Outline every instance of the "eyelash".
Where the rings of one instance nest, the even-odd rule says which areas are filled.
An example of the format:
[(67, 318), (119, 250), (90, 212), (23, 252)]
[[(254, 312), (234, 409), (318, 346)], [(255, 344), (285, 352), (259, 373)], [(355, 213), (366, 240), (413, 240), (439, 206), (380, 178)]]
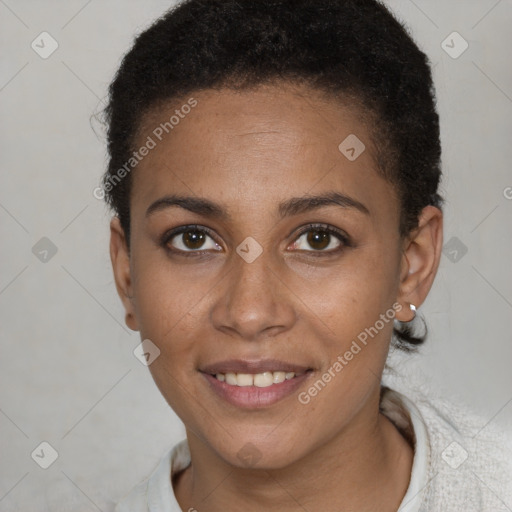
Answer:
[[(314, 257), (322, 257), (331, 256), (340, 252), (347, 247), (352, 247), (352, 244), (348, 236), (342, 231), (327, 224), (317, 223), (312, 223), (301, 228), (294, 241), (295, 242), (303, 235), (311, 231), (316, 230), (335, 236), (342, 244), (337, 248), (326, 251), (319, 250), (303, 251)], [(194, 224), (179, 227), (166, 232), (162, 237), (161, 242), (162, 247), (171, 253), (187, 257), (204, 257), (209, 255), (209, 251), (194, 250), (184, 251), (172, 247), (168, 245), (173, 238), (188, 231), (198, 231), (208, 235), (219, 245), (212, 230), (204, 226)]]
[(165, 250), (173, 254), (176, 254), (180, 256), (191, 257), (208, 257), (208, 251), (194, 250), (196, 251), (184, 251), (168, 246), (169, 242), (175, 237), (188, 231), (198, 231), (206, 234), (212, 238), (217, 244), (215, 237), (210, 229), (203, 226), (192, 224), (194, 225), (186, 225), (170, 230), (164, 234), (161, 240), (161, 244)]

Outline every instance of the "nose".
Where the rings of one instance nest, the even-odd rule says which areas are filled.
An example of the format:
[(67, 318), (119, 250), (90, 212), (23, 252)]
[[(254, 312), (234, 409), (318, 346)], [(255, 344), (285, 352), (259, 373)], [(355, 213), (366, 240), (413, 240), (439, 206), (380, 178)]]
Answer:
[(210, 316), (215, 328), (230, 335), (249, 341), (256, 341), (285, 332), (291, 329), (296, 319), (296, 314), (293, 304), (293, 294), (286, 286), (276, 270), (272, 269), (264, 251), (256, 260), (249, 263), (237, 255), (234, 255), (234, 266), (228, 274), (219, 293), (219, 298), (215, 303)]

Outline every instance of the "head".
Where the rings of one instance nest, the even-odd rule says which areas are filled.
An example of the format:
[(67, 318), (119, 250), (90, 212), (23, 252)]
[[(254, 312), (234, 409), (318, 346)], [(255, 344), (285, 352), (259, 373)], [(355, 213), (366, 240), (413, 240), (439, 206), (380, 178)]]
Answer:
[[(107, 201), (116, 214), (111, 223), (111, 253), (117, 289), (125, 307), (127, 324), (161, 351), (149, 368), (160, 390), (193, 435), (230, 464), (244, 465), (238, 451), (249, 444), (256, 446), (264, 467), (281, 467), (314, 450), (342, 432), (373, 427), (367, 423), (377, 413), (380, 379), (392, 337), (400, 348), (410, 349), (424, 340), (405, 326), (414, 315), (409, 305), (421, 306), (430, 289), (438, 266), (442, 241), (439, 126), (428, 60), (384, 6), (372, 0), (329, 0), (319, 3), (308, 0), (259, 0), (244, 3), (233, 0), (189, 0), (178, 5), (138, 36), (111, 85), (107, 113), (110, 162), (103, 181)], [(212, 373), (223, 373), (225, 360), (278, 360), (304, 374), (295, 392), (274, 404), (249, 409), (231, 404), (212, 391)], [(315, 391), (307, 391), (327, 373), (332, 377)]]

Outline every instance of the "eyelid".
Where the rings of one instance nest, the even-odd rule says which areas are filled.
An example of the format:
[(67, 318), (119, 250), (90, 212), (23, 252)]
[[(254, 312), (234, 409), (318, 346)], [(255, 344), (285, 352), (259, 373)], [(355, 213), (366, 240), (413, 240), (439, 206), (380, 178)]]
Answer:
[[(341, 242), (343, 246), (348, 247), (352, 247), (352, 242), (348, 234), (344, 232), (344, 231), (329, 224), (323, 223), (309, 223), (299, 228), (298, 234), (294, 238), (292, 243), (296, 242), (298, 238), (314, 229), (322, 230), (330, 234), (335, 236)], [(319, 250), (301, 251), (300, 252), (312, 253), (317, 254), (333, 254), (339, 251), (341, 249), (337, 247), (337, 249), (326, 251)]]
[(196, 224), (189, 224), (187, 225), (183, 225), (169, 230), (164, 233), (161, 238), (161, 245), (168, 250), (177, 253), (186, 255), (193, 254), (200, 254), (198, 255), (209, 253), (212, 249), (206, 250), (200, 250), (202, 249), (184, 251), (168, 245), (171, 240), (177, 236), (186, 232), (195, 230), (206, 233), (217, 245), (221, 246), (212, 229), (202, 225)]
[[(185, 232), (195, 230), (206, 233), (217, 245), (221, 246), (214, 233), (214, 230), (203, 225), (195, 224), (189, 224), (170, 229), (165, 232), (161, 239), (161, 245), (168, 250), (176, 254), (186, 255), (203, 255), (208, 254), (212, 251), (211, 249), (203, 250), (201, 249), (185, 251), (174, 247), (169, 247), (169, 242), (175, 237)], [(300, 227), (292, 242), (293, 244), (303, 235), (314, 229), (322, 230), (336, 237), (342, 244), (342, 246), (332, 250), (327, 251), (319, 250), (297, 250), (298, 252), (314, 254), (314, 255), (331, 254), (335, 254), (345, 247), (352, 247), (351, 238), (342, 230), (326, 223), (309, 223)]]

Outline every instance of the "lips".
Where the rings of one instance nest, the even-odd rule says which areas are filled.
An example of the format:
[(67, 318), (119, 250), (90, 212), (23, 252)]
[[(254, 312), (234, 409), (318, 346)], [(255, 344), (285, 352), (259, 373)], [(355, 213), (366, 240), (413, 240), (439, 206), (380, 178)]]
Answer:
[(306, 366), (272, 359), (264, 360), (227, 360), (205, 366), (200, 370), (214, 393), (233, 405), (243, 408), (260, 408), (270, 406), (293, 393), (310, 377), (312, 369)]

